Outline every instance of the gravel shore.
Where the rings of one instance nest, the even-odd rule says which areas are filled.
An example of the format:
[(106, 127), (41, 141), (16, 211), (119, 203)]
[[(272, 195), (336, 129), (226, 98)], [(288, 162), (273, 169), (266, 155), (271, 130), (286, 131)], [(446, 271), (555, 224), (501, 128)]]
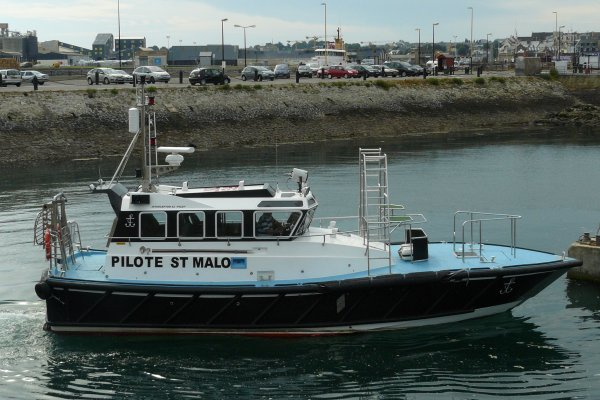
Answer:
[[(578, 111), (578, 97), (557, 82), (534, 78), (505, 78), (463, 81), (459, 83), (457, 79), (409, 81), (393, 84), (382, 81), (341, 81), (269, 86), (243, 86), (239, 85), (172, 88), (158, 86), (156, 94), (156, 115), (161, 145), (195, 144), (199, 150), (230, 147), (270, 145), (274, 143), (310, 142), (373, 136), (434, 135), (463, 135), (484, 132), (515, 131), (532, 129), (545, 124), (563, 124), (570, 119), (569, 109)], [(123, 153), (131, 137), (127, 130), (127, 109), (135, 105), (134, 89), (107, 90), (58, 91), (48, 92), (0, 93), (0, 137), (4, 148), (0, 155), (0, 163), (5, 163), (115, 156)], [(597, 117), (588, 122), (585, 118), (575, 125), (582, 128), (597, 126)]]

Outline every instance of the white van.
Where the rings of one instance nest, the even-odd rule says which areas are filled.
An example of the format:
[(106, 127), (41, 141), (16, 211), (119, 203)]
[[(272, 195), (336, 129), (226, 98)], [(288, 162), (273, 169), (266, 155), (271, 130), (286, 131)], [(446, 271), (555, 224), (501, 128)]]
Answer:
[(1, 86), (14, 85), (21, 87), (22, 79), (19, 71), (15, 69), (2, 69), (0, 72), (1, 82)]

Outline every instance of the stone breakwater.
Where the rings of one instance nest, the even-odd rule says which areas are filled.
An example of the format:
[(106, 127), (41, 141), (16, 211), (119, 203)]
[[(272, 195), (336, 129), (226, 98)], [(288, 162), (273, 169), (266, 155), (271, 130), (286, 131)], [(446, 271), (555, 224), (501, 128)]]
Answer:
[[(160, 143), (164, 145), (182, 145), (195, 144), (199, 150), (229, 147), (273, 145), (276, 141), (280, 143), (322, 141), (338, 139), (428, 134), (449, 135), (524, 129), (547, 122), (546, 116), (556, 114), (578, 103), (577, 99), (559, 83), (531, 78), (511, 78), (497, 81), (488, 79), (483, 84), (468, 80), (461, 84), (450, 81), (436, 85), (422, 81), (404, 81), (398, 85), (380, 85), (373, 83), (341, 81), (295, 85), (251, 86), (232, 85), (226, 88), (216, 86), (176, 88), (158, 85), (155, 107)], [(123, 153), (132, 136), (127, 131), (127, 109), (135, 105), (135, 91), (129, 88), (107, 88), (76, 91), (0, 92), (0, 137), (3, 149), (0, 153), (0, 163), (117, 156)]]

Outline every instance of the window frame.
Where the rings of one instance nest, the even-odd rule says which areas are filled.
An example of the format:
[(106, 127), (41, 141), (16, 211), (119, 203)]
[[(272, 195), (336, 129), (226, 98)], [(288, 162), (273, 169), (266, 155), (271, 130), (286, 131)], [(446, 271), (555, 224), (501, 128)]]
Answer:
[[(167, 238), (168, 232), (168, 216), (167, 212), (163, 211), (143, 211), (138, 214), (138, 221), (139, 227), (138, 234), (140, 239), (151, 240), (159, 240)], [(156, 214), (160, 214), (164, 215), (164, 231), (163, 236), (146, 236), (142, 235), (143, 224), (142, 221), (142, 215), (150, 214), (154, 216)], [(159, 220), (155, 216), (155, 220), (160, 224)]]
[[(240, 239), (244, 238), (244, 212), (240, 210), (229, 210), (225, 211), (217, 211), (214, 216), (215, 229), (214, 234), (215, 232), (215, 238), (220, 239)], [(234, 213), (240, 214), (239, 215), (240, 232), (239, 236), (234, 236), (222, 235), (220, 234), (219, 225), (220, 227), (219, 216), (222, 214), (232, 214)], [(238, 223), (237, 221), (234, 223)]]
[[(207, 221), (206, 212), (199, 210), (188, 210), (182, 211), (177, 212), (177, 227), (176, 233), (177, 231), (177, 237), (184, 240), (202, 240), (206, 238), (206, 231)], [(192, 214), (196, 215), (201, 214), (202, 216), (201, 222), (202, 222), (202, 236), (182, 236), (181, 231), (180, 216), (183, 214)]]

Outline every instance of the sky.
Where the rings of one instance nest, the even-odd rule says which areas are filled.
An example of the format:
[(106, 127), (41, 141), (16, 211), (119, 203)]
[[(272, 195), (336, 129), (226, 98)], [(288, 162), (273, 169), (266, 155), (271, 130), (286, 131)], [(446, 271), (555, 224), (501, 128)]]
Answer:
[(19, 2), (2, 0), (0, 23), (8, 23), (11, 31), (26, 32), (36, 30), (39, 41), (58, 40), (90, 49), (97, 33), (111, 33), (118, 38), (120, 13), (120, 37), (146, 37), (148, 46), (220, 44), (222, 32), (225, 44), (244, 46), (244, 30), (233, 25), (256, 27), (246, 29), (246, 43), (248, 47), (268, 43), (305, 41), (307, 37), (324, 36), (326, 22), (328, 39), (335, 35), (338, 27), (346, 43), (381, 44), (401, 40), (416, 43), (420, 39), (423, 43), (432, 41), (434, 23), (439, 23), (435, 28), (435, 41), (468, 41), (471, 33), (471, 10), (467, 7), (473, 7), (473, 39), (499, 39), (514, 35), (527, 36), (534, 32), (553, 32), (556, 26), (564, 26), (561, 30), (579, 32), (600, 31), (600, 0), (443, 0), (370, 0), (366, 1), (348, 0), (215, 0), (77, 0), (29, 1), (26, 8)]

